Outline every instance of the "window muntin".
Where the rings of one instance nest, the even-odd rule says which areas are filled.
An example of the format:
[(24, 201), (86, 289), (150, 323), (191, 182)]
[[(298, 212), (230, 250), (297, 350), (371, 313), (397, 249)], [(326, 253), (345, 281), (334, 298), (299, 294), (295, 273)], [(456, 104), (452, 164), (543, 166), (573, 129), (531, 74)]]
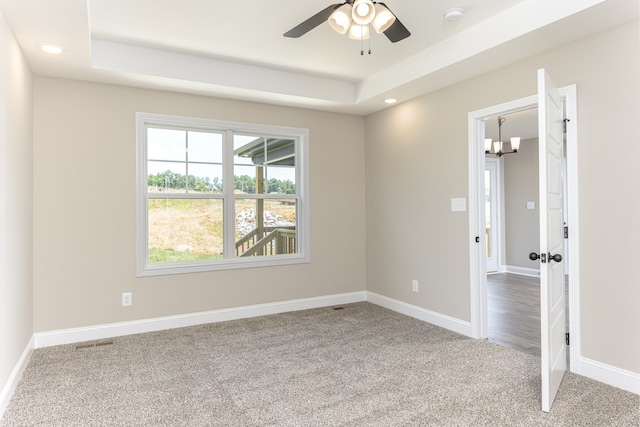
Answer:
[(180, 118), (138, 113), (138, 276), (308, 262), (308, 216), (304, 190), (306, 160), (303, 155), (308, 139), (308, 130)]
[(155, 127), (149, 125), (146, 130), (148, 191), (150, 194), (159, 193), (221, 193), (223, 180), (222, 171), (222, 143), (223, 135), (219, 133)]

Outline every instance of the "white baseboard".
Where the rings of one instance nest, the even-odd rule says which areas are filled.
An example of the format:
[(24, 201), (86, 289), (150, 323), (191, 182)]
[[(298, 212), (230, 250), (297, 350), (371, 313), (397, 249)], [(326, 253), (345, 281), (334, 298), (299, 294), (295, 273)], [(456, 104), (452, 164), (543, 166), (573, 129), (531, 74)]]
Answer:
[(9, 404), (15, 390), (29, 361), (34, 348), (34, 338), (32, 336), (4, 386), (0, 392), (0, 418), (1, 420)]
[(586, 358), (582, 357), (580, 360), (579, 370), (576, 370), (577, 373), (584, 376), (624, 390), (640, 395), (640, 374), (628, 371)]
[[(472, 338), (470, 323), (397, 300), (371, 292), (367, 292), (367, 301), (383, 307), (453, 331)], [(582, 357), (580, 360), (580, 366), (571, 370), (578, 374), (615, 387), (640, 395), (640, 374), (635, 373), (608, 365)]]
[(34, 348), (40, 348), (81, 342), (156, 331), (247, 318), (293, 311), (366, 301), (383, 307), (453, 331), (471, 337), (471, 327), (470, 323), (397, 300), (370, 292), (356, 292), (254, 305), (178, 315), (76, 328), (35, 333), (33, 337), (34, 343)]
[[(439, 326), (472, 338), (471, 323), (371, 292), (362, 291), (349, 293), (292, 300), (179, 315), (78, 328), (35, 333), (29, 343), (0, 394), (0, 418), (4, 412), (28, 362), (34, 348), (39, 348), (141, 333), (205, 324), (322, 307), (366, 301), (405, 315)], [(580, 358), (579, 365), (574, 371), (581, 375), (640, 395), (640, 374), (628, 371), (585, 358)]]
[(539, 269), (520, 267), (516, 266), (512, 266), (506, 265), (508, 266), (504, 266), (504, 272), (509, 273), (527, 276), (536, 277), (540, 277), (540, 271)]
[(471, 323), (465, 321), (435, 312), (397, 300), (371, 292), (367, 292), (367, 301), (372, 303), (408, 316), (442, 327), (472, 338)]
[(366, 301), (367, 295), (366, 291), (355, 292), (269, 303), (215, 310), (210, 311), (116, 323), (44, 332), (34, 333), (35, 348), (39, 348), (108, 338), (127, 335), (219, 322), (308, 309)]

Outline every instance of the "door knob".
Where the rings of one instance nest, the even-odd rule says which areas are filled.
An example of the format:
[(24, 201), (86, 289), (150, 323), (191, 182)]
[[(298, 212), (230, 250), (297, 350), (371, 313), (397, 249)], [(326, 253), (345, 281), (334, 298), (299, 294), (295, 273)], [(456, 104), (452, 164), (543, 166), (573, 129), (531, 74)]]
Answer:
[(557, 254), (551, 255), (549, 253), (549, 257), (548, 257), (550, 261), (552, 260), (556, 262), (561, 262), (563, 258), (561, 254)]
[(540, 258), (542, 263), (547, 263), (546, 259), (548, 258), (550, 263), (550, 261), (561, 262), (563, 258), (561, 254), (557, 254), (553, 255), (549, 254), (541, 254), (541, 255), (534, 252), (529, 253), (529, 259), (533, 261), (535, 261)]

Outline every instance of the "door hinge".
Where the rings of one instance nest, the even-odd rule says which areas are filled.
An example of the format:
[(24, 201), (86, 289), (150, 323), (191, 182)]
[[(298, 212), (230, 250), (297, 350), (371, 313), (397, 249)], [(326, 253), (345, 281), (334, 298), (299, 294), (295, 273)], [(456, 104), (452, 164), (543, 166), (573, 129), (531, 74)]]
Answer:
[(478, 236), (475, 237), (475, 242), (478, 243), (480, 242), (480, 237)]
[(564, 238), (567, 239), (569, 235), (568, 232), (568, 226), (564, 226)]
[(570, 334), (568, 333), (566, 333), (566, 337), (565, 342), (566, 340), (566, 345), (570, 345)]
[(567, 131), (567, 122), (571, 121), (569, 120), (571, 119), (566, 118), (564, 119), (563, 120), (563, 133), (566, 133)]

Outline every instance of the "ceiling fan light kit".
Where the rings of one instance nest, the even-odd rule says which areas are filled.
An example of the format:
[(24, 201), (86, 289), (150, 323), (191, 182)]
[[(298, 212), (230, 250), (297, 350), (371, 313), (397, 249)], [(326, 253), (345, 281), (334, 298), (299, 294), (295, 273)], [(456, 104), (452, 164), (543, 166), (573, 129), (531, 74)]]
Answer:
[(370, 33), (368, 25), (351, 25), (349, 32), (349, 38), (355, 40), (366, 40), (370, 38)]
[(328, 20), (329, 24), (334, 30), (340, 34), (344, 34), (348, 31), (351, 24), (352, 6), (347, 3), (341, 6), (332, 13)]
[(379, 3), (374, 4), (369, 0), (356, 0), (353, 6), (347, 3), (342, 5), (335, 10), (328, 19), (329, 24), (334, 30), (340, 34), (345, 34), (348, 30), (350, 39), (361, 40), (365, 40), (369, 38), (369, 23), (373, 26), (374, 30), (379, 34), (385, 31), (395, 22), (396, 18), (389, 9)]
[(355, 0), (352, 10), (352, 18), (354, 23), (361, 26), (370, 24), (373, 20), (375, 15), (375, 9), (373, 4), (371, 0)]
[(378, 34), (382, 33), (391, 27), (396, 20), (396, 18), (390, 10), (383, 5), (378, 2), (375, 6), (375, 16), (372, 22), (372, 25)]
[(331, 5), (301, 23), (284, 34), (285, 37), (297, 38), (305, 34), (325, 21), (339, 34), (349, 34), (349, 38), (362, 41), (370, 38), (370, 25), (378, 34), (383, 33), (393, 44), (412, 35), (384, 3), (367, 0), (346, 0), (345, 2)]

